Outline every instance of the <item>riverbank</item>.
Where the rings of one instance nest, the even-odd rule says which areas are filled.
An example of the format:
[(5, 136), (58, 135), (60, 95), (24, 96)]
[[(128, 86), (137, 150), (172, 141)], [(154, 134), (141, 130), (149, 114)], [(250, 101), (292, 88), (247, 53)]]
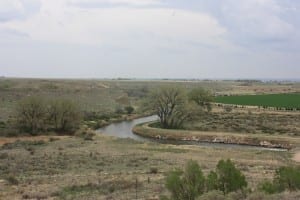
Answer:
[(152, 123), (147, 123), (141, 125), (135, 126), (132, 131), (137, 135), (144, 137), (161, 140), (166, 140), (189, 141), (200, 142), (217, 143), (230, 144), (245, 145), (272, 148), (286, 149), (289, 150), (296, 147), (300, 145), (300, 137), (284, 136), (275, 135), (259, 134), (245, 134), (222, 132), (211, 132), (199, 131), (177, 130), (171, 130), (155, 128), (148, 126)]

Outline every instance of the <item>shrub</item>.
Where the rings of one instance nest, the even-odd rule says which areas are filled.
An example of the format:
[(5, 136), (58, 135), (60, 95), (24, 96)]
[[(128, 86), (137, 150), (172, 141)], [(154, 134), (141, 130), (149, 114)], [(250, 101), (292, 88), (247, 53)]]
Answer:
[(221, 160), (218, 162), (216, 172), (218, 176), (218, 180), (219, 188), (224, 194), (228, 194), (227, 193), (239, 190), (247, 186), (247, 183), (245, 177), (241, 172), (241, 171), (237, 169), (232, 161), (228, 159), (229, 160), (223, 161), (225, 160)]
[(258, 185), (258, 190), (261, 191), (262, 191), (269, 194), (273, 194), (277, 192), (278, 190), (278, 189), (272, 182), (268, 181), (264, 181), (264, 182)]
[(125, 110), (127, 113), (128, 114), (132, 114), (134, 110), (135, 109), (131, 106), (127, 106), (126, 105)]
[(282, 167), (277, 170), (275, 176), (274, 181), (273, 181), (275, 185), (278, 185), (278, 190), (281, 191), (288, 189), (290, 191), (294, 191), (300, 189), (300, 169), (297, 167), (292, 167), (288, 166), (286, 167)]
[(153, 174), (157, 174), (158, 172), (158, 168), (154, 167), (151, 167), (150, 169), (150, 173)]
[(185, 199), (193, 200), (200, 195), (203, 194), (205, 187), (205, 179), (199, 165), (194, 161), (190, 160), (187, 164), (184, 172), (180, 170), (177, 170), (171, 171), (168, 175), (166, 179), (166, 186), (169, 191), (170, 191), (171, 195), (171, 199), (178, 200), (187, 200)]
[(282, 167), (277, 170), (276, 169), (275, 178), (274, 176), (273, 182), (267, 181), (266, 181), (259, 185), (259, 190), (263, 191), (270, 194), (281, 192), (285, 190), (294, 191), (300, 189), (300, 171), (299, 167), (295, 167), (287, 166), (286, 167)]
[(18, 179), (16, 177), (12, 175), (9, 175), (5, 178), (8, 183), (12, 185), (18, 185), (19, 183)]

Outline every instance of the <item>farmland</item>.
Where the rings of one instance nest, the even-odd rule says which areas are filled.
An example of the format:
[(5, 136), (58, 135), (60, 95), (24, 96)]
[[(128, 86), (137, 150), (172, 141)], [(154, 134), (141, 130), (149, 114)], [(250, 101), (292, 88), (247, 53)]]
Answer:
[(289, 93), (287, 94), (273, 94), (253, 95), (245, 95), (225, 96), (220, 96), (216, 97), (215, 101), (218, 103), (230, 104), (243, 105), (257, 106), (268, 107), (290, 108), (296, 108), (300, 109), (300, 93)]

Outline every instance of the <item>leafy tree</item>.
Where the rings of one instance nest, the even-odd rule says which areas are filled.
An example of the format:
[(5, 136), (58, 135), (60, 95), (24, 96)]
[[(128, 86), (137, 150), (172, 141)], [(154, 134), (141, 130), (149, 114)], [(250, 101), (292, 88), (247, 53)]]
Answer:
[(247, 186), (247, 183), (245, 177), (241, 172), (241, 171), (237, 169), (232, 161), (228, 159), (229, 160), (223, 161), (225, 160), (221, 160), (218, 162), (216, 172), (218, 176), (219, 188), (224, 194), (241, 189)]
[(204, 192), (205, 188), (205, 178), (200, 167), (197, 162), (190, 160), (187, 164), (183, 173), (181, 170), (176, 170), (169, 173), (166, 179), (166, 185), (167, 189), (171, 192), (171, 199), (178, 200), (193, 200)]
[(188, 95), (189, 100), (194, 102), (199, 106), (202, 108), (206, 109), (207, 111), (211, 111), (211, 103), (214, 99), (211, 93), (208, 91), (202, 88), (198, 88), (191, 90), (189, 94)]
[(16, 113), (17, 123), (20, 130), (28, 132), (34, 135), (40, 130), (41, 130), (45, 128), (45, 120), (46, 116), (45, 103), (43, 99), (39, 97), (35, 97), (31, 96), (24, 99), (19, 102), (16, 108)]
[(155, 111), (158, 116), (160, 120), (160, 124), (162, 128), (181, 128), (184, 122), (192, 118), (193, 114), (193, 109), (187, 103), (187, 99), (185, 94), (183, 90), (177, 87), (163, 87), (152, 92), (149, 99), (149, 104), (151, 108)]

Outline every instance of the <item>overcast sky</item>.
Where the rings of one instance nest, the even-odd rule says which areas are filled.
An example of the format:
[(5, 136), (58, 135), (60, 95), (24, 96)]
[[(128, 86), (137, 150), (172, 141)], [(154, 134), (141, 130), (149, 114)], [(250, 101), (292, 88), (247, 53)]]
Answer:
[(148, 78), (300, 78), (300, 0), (295, 0), (0, 0), (0, 76), (68, 78), (108, 78), (125, 77)]

